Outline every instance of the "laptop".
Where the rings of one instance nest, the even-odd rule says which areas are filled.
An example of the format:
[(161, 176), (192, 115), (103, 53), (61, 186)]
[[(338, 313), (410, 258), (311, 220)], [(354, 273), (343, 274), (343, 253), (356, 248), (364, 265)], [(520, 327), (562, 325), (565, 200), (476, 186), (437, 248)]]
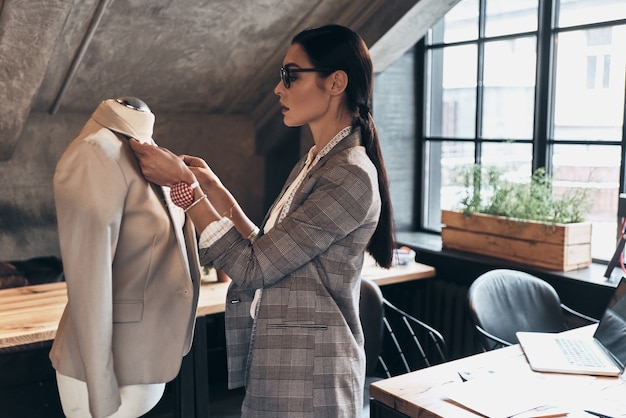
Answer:
[(615, 291), (592, 337), (569, 336), (556, 333), (528, 332), (516, 332), (517, 337), (530, 366), (534, 371), (608, 376), (619, 376), (624, 370), (626, 363), (626, 278), (622, 278)]

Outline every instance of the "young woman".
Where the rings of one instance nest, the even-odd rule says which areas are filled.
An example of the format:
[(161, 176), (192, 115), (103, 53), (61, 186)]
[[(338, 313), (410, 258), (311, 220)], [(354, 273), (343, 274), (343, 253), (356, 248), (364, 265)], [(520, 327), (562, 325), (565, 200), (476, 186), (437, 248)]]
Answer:
[(356, 417), (361, 415), (365, 368), (364, 341), (358, 310), (361, 268), (366, 249), (382, 267), (390, 267), (394, 247), (392, 215), (387, 180), (376, 129), (368, 108), (372, 90), (372, 65), (368, 49), (359, 35), (346, 27), (331, 25), (303, 31), (295, 36), (280, 69), (281, 80), (273, 90), (279, 98), (285, 124), (289, 126), (309, 125), (315, 144), (295, 167), (259, 230), (245, 215), (235, 200), (202, 159), (186, 156), (180, 158), (165, 149), (130, 141), (145, 176), (158, 184), (171, 186), (175, 201), (188, 212), (201, 236), (199, 244), (201, 261), (225, 270), (232, 280), (226, 301), (226, 326), (230, 388), (247, 386), (242, 408), (243, 417)]

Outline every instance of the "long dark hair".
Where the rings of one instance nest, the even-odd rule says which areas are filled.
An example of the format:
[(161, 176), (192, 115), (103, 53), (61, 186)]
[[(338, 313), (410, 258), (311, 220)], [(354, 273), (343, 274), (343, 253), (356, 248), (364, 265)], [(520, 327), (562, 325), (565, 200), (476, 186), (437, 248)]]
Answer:
[(357, 33), (346, 27), (338, 25), (327, 25), (321, 27), (305, 30), (294, 37), (291, 43), (300, 45), (307, 54), (314, 67), (345, 71), (348, 76), (348, 85), (346, 89), (347, 106), (353, 111), (354, 117), (352, 127), (361, 127), (361, 139), (368, 155), (378, 171), (378, 181), (381, 200), (381, 212), (377, 227), (367, 247), (368, 251), (381, 267), (390, 267), (393, 259), (393, 250), (395, 246), (393, 216), (387, 174), (382, 156), (378, 134), (369, 109), (372, 93), (373, 67), (368, 49), (364, 41)]

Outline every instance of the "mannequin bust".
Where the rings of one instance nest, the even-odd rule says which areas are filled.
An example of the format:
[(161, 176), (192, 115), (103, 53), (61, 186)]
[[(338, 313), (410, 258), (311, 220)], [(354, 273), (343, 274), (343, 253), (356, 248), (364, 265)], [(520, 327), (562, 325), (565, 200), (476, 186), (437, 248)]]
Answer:
[(143, 178), (126, 140), (131, 137), (143, 142), (153, 143), (152, 136), (155, 118), (146, 103), (134, 97), (122, 97), (101, 102), (76, 138), (61, 157), (55, 171), (54, 188), (61, 253), (69, 297), (50, 355), (56, 373), (58, 389), (63, 410), (67, 418), (139, 417), (152, 409), (162, 397), (166, 383), (177, 376), (183, 356), (190, 349), (199, 287), (199, 265), (188, 262), (197, 251), (192, 242), (185, 243), (189, 234), (183, 231), (187, 226), (184, 213), (168, 204), (169, 196)]
[(114, 100), (124, 106), (134, 110), (151, 113), (150, 109), (146, 103), (139, 99), (134, 97), (121, 97)]
[(152, 142), (152, 136), (155, 117), (146, 103), (139, 99), (134, 97), (121, 97), (116, 99), (110, 99), (103, 101), (92, 115), (92, 118), (102, 126), (127, 137), (133, 137), (142, 142)]

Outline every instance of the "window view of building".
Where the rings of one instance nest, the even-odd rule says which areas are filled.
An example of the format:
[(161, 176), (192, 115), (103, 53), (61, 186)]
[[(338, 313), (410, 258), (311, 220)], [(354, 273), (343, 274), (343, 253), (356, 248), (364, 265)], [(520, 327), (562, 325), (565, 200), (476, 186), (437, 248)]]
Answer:
[(374, 110), (380, 131), (389, 172), (398, 226), (400, 230), (440, 231), (440, 210), (453, 208), (459, 203), (462, 185), (454, 174), (459, 167), (477, 163), (502, 167), (513, 180), (527, 181), (534, 170), (543, 166), (554, 179), (555, 193), (578, 188), (585, 188), (591, 197), (592, 207), (587, 219), (593, 223), (592, 256), (598, 260), (609, 260), (613, 254), (619, 229), (618, 205), (620, 193), (626, 192), (624, 177), (624, 119), (626, 51), (626, 8), (623, 0), (461, 0), (419, 43), (392, 67), (376, 76)]

